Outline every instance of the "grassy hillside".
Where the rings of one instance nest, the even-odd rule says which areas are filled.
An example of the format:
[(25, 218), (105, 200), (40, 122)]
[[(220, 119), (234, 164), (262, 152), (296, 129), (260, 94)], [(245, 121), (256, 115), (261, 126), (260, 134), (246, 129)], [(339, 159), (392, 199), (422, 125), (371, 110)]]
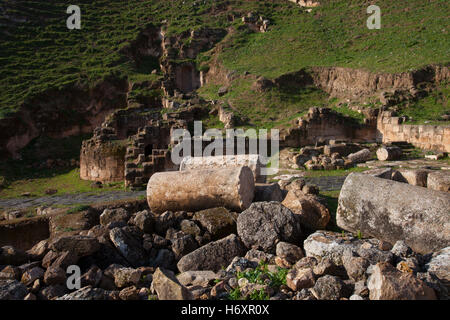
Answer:
[[(167, 19), (167, 33), (172, 34), (204, 26), (221, 27), (234, 26), (238, 31), (227, 40), (224, 53), (220, 57), (226, 67), (239, 72), (247, 71), (260, 75), (272, 77), (307, 66), (320, 65), (335, 65), (391, 72), (405, 71), (431, 63), (448, 62), (450, 46), (448, 24), (449, 2), (444, 0), (376, 1), (382, 10), (382, 30), (368, 30), (365, 26), (367, 1), (358, 0), (339, 0), (321, 1), (323, 6), (315, 9), (310, 13), (286, 0), (215, 1), (173, 0), (130, 0), (126, 1), (86, 0), (77, 1), (82, 13), (82, 30), (67, 30), (66, 25), (67, 1), (4, 0), (1, 5), (0, 78), (0, 117), (15, 110), (30, 97), (51, 88), (61, 88), (75, 83), (92, 84), (110, 74), (123, 74), (141, 79), (147, 76), (148, 70), (135, 66), (119, 52), (136, 38), (140, 30), (150, 23), (158, 24)], [(250, 11), (256, 12), (271, 20), (272, 26), (270, 32), (261, 34), (245, 31), (239, 18), (232, 22), (230, 16), (240, 17)]]

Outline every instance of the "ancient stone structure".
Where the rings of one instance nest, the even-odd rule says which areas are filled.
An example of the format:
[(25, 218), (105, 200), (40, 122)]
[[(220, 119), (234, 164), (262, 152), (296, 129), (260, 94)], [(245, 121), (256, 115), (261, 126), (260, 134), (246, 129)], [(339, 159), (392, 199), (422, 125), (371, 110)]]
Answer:
[(261, 169), (262, 165), (260, 161), (260, 156), (257, 154), (245, 154), (241, 155), (226, 155), (220, 156), (198, 157), (184, 157), (180, 165), (180, 171), (190, 170), (197, 169), (208, 169), (227, 168), (231, 168), (245, 166), (249, 167), (252, 170), (255, 182), (264, 182), (266, 178), (261, 176)]
[(237, 168), (208, 169), (173, 172), (162, 172), (156, 173), (149, 179), (147, 190), (147, 198), (149, 206), (154, 213), (160, 214), (166, 211), (193, 211), (223, 206), (231, 210), (240, 211), (244, 210), (250, 206), (254, 196), (254, 180), (252, 171), (247, 167), (241, 167)]
[(124, 176), (124, 169), (126, 145), (126, 140), (119, 140), (113, 128), (103, 127), (105, 128), (97, 128), (94, 132), (94, 136), (89, 140), (83, 141), (80, 157), (80, 179), (87, 180), (105, 182), (109, 182), (122, 181)]
[(185, 123), (181, 122), (172, 126), (166, 123), (156, 122), (155, 124), (146, 126), (140, 130), (137, 134), (131, 137), (126, 151), (125, 160), (125, 170), (124, 174), (125, 180), (125, 185), (137, 188), (145, 185), (153, 173), (168, 170), (174, 170), (178, 168), (171, 162), (169, 147), (171, 144), (170, 140), (171, 138), (170, 134), (172, 129), (176, 127), (185, 127)]
[(375, 141), (376, 137), (376, 128), (374, 124), (364, 126), (327, 108), (310, 108), (308, 114), (297, 121), (295, 126), (289, 129), (287, 133), (281, 135), (280, 145), (287, 147), (296, 147), (326, 142), (330, 140), (338, 140), (358, 142)]
[(365, 236), (372, 236), (393, 244), (398, 240), (403, 240), (415, 251), (421, 253), (427, 253), (444, 248), (450, 245), (450, 194), (389, 180), (377, 178), (368, 175), (357, 173), (352, 173), (347, 177), (340, 193), (337, 212), (337, 225), (344, 229), (355, 233), (360, 232)]
[(450, 152), (450, 125), (443, 126), (431, 125), (418, 125), (404, 124), (404, 118), (394, 116), (394, 113), (390, 111), (386, 111), (381, 113), (377, 121), (378, 139), (384, 143), (404, 141), (408, 142), (419, 148), (427, 150), (433, 150), (437, 151)]

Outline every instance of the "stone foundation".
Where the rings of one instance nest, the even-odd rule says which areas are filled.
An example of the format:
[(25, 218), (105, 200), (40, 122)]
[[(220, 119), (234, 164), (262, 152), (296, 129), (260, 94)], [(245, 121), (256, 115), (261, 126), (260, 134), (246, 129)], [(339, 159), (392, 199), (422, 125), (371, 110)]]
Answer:
[(405, 141), (421, 149), (445, 152), (450, 152), (450, 124), (445, 126), (429, 125), (411, 125), (403, 123), (405, 119), (400, 117), (395, 117), (392, 112), (384, 112), (380, 114), (377, 123), (378, 135), (378, 139), (380, 142), (387, 143)]

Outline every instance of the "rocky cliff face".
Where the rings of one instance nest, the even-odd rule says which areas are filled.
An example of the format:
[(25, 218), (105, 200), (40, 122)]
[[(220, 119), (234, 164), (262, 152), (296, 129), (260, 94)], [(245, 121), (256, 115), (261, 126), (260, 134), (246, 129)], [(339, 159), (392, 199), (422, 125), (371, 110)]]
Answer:
[(50, 90), (34, 98), (20, 109), (16, 114), (0, 120), (0, 154), (2, 158), (10, 156), (19, 157), (19, 150), (24, 147), (33, 139), (41, 135), (58, 138), (92, 132), (94, 128), (102, 123), (106, 115), (115, 109), (127, 107), (126, 97), (128, 89), (128, 81), (121, 79), (108, 79), (92, 88), (72, 87), (61, 90)]

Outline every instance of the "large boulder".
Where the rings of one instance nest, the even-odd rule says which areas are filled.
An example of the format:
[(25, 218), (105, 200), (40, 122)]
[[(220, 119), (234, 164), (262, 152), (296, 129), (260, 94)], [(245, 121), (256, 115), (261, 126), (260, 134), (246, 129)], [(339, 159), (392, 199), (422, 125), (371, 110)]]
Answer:
[(122, 208), (118, 208), (116, 209), (105, 209), (101, 215), (100, 216), (100, 224), (106, 226), (111, 223), (116, 222), (124, 222), (126, 223), (131, 216), (131, 214), (126, 211), (126, 210)]
[(249, 248), (255, 246), (261, 248), (264, 252), (275, 253), (276, 245), (279, 241), (283, 241), (291, 243), (298, 243), (302, 235), (300, 223), (299, 219), (289, 209), (277, 202), (256, 202), (238, 216), (237, 225), (238, 234), (244, 243)]
[(304, 242), (304, 249), (307, 257), (313, 257), (319, 260), (329, 259), (335, 266), (343, 266), (345, 255), (359, 256), (367, 259), (370, 263), (375, 264), (379, 262), (391, 262), (393, 259), (393, 254), (389, 251), (380, 249), (381, 242), (376, 239), (359, 239), (348, 234), (344, 234), (330, 231), (318, 231), (308, 236), (308, 237)]
[(298, 216), (302, 225), (308, 229), (313, 231), (321, 229), (325, 229), (330, 219), (330, 213), (327, 207), (318, 201), (317, 197), (309, 194), (305, 194), (299, 190), (292, 190), (288, 192), (288, 193), (282, 204), (289, 209)]
[(434, 290), (429, 287), (422, 281), (416, 278), (413, 274), (401, 272), (388, 263), (379, 263), (374, 267), (371, 275), (368, 280), (368, 287), (370, 291), (370, 300), (435, 300), (436, 296)]
[(100, 249), (100, 243), (95, 237), (76, 235), (72, 236), (64, 236), (54, 239), (50, 244), (51, 249), (57, 252), (61, 252), (68, 251), (74, 254), (78, 257), (82, 257), (91, 255)]
[(142, 243), (134, 233), (132, 228), (128, 227), (121, 228), (113, 228), (110, 232), (110, 238), (112, 242), (117, 249), (121, 254), (133, 267), (137, 267), (145, 265), (148, 261), (147, 262), (145, 251), (143, 248)]
[(193, 297), (189, 290), (179, 282), (172, 271), (158, 268), (153, 275), (152, 287), (156, 292), (159, 300), (192, 300)]
[(198, 212), (194, 214), (193, 219), (194, 220), (199, 222), (201, 226), (211, 234), (213, 240), (217, 240), (222, 238), (232, 233), (236, 233), (236, 222), (233, 216), (227, 209), (223, 207), (207, 209)]
[(178, 269), (182, 272), (193, 270), (211, 270), (216, 272), (222, 268), (220, 267), (225, 267), (237, 256), (243, 256), (245, 253), (245, 247), (234, 233), (227, 237), (207, 244), (197, 249), (181, 258), (177, 265)]
[(355, 233), (360, 232), (366, 236), (372, 236), (390, 243), (394, 243), (398, 240), (403, 240), (415, 251), (419, 253), (429, 253), (441, 249), (450, 245), (450, 218), (450, 194), (384, 179), (377, 178), (358, 173), (352, 173), (346, 179), (340, 193), (337, 212), (337, 224), (341, 228)]
[(439, 191), (450, 192), (450, 171), (446, 170), (441, 170), (443, 171), (432, 172), (428, 174), (427, 185), (428, 188)]

